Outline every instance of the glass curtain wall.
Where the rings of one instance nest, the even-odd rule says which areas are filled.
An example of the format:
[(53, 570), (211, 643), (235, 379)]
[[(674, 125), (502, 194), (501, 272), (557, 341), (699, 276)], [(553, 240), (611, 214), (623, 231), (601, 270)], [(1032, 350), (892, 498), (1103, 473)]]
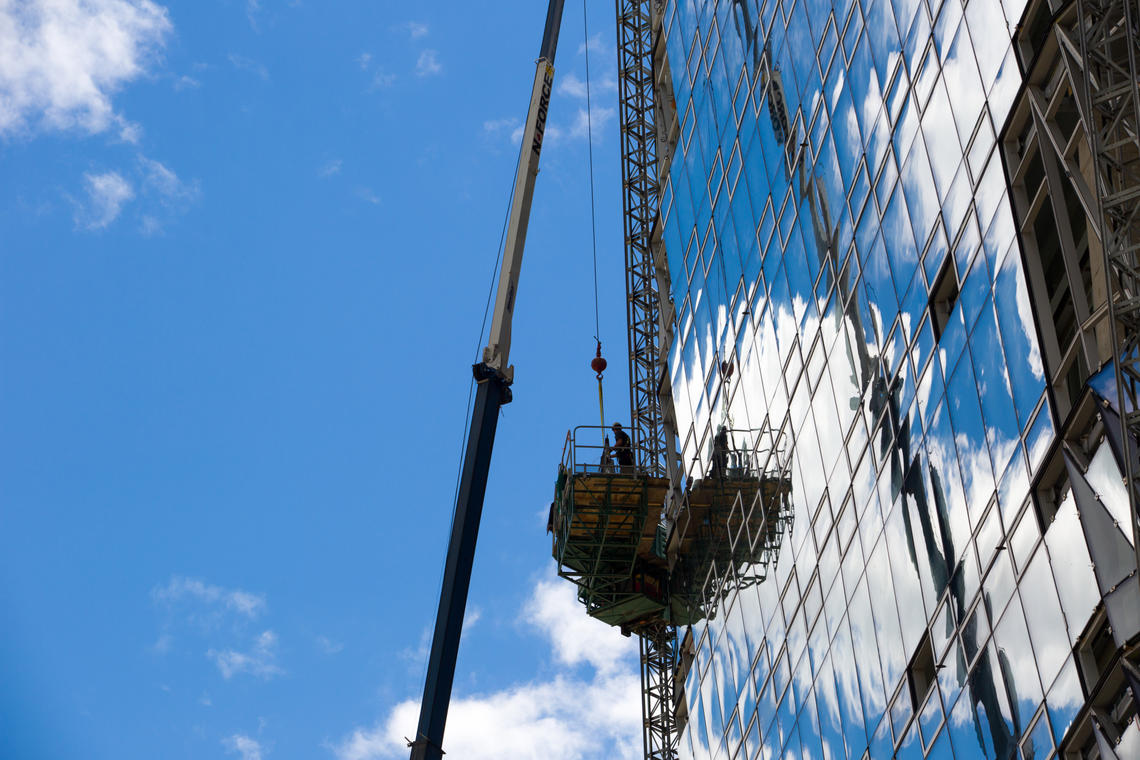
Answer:
[[(1055, 438), (1054, 420), (997, 138), (1023, 82), (1011, 40), (1025, 0), (668, 0), (661, 20), (680, 132), (662, 188), (661, 221), (676, 320), (668, 366), (683, 458), (691, 481), (716, 468), (715, 439), (722, 426), (738, 439), (777, 434), (788, 448), (793, 516), (774, 565), (761, 583), (732, 585), (739, 568), (721, 569), (726, 590), (714, 612), (692, 628), (694, 656), (683, 685), (688, 715), (680, 743), (682, 756), (696, 758), (900, 758), (1050, 757), (1085, 702), (1073, 648), (1100, 599), (1071, 496), (1061, 499), (1046, 530), (1029, 494)], [(1107, 481), (1115, 463), (1100, 462)]]

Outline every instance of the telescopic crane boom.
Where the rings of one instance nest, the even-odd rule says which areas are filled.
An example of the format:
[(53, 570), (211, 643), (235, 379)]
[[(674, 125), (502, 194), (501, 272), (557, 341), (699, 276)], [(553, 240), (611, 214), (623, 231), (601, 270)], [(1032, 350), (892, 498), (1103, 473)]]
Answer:
[(535, 181), (537, 174), (554, 74), (553, 66), (564, 0), (550, 0), (523, 137), (490, 336), (480, 363), (472, 366), (477, 388), (450, 538), (416, 738), (410, 742), (412, 760), (441, 760), (443, 735), (448, 710), (479, 525), (500, 406), (510, 402), (513, 371), (509, 358), (513, 312)]

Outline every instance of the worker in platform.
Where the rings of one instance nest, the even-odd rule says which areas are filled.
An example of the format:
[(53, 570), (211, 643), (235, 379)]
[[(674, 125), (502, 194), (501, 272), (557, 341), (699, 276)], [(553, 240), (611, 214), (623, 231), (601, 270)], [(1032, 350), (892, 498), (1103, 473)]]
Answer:
[(728, 434), (725, 426), (721, 424), (714, 438), (713, 443), (712, 466), (712, 476), (718, 478), (723, 478), (727, 475), (728, 459)]
[(614, 443), (612, 449), (621, 473), (632, 473), (634, 462), (630, 436), (622, 429), (621, 423), (614, 422), (612, 426), (612, 430), (614, 434)]

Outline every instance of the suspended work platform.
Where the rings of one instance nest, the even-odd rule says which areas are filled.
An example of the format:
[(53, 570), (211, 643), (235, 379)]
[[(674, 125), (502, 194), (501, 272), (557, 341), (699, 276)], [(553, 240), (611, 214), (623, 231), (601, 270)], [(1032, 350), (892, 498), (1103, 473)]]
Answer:
[(714, 617), (717, 604), (730, 590), (750, 587), (764, 581), (778, 560), (782, 539), (792, 529), (791, 480), (782, 474), (769, 473), (736, 479), (724, 478), (694, 480), (687, 494), (686, 509), (679, 516), (668, 547), (669, 555), (676, 558), (671, 584), (675, 608), (681, 609), (683, 601), (685, 614), (676, 616), (676, 624), (692, 624), (706, 617)]
[(589, 614), (609, 624), (629, 628), (646, 619), (662, 618), (668, 603), (668, 569), (665, 552), (666, 533), (660, 522), (660, 506), (670, 485), (667, 478), (647, 476), (632, 465), (624, 467), (610, 463), (602, 427), (581, 426), (568, 433), (558, 475), (548, 528), (553, 532), (553, 555), (558, 563), (559, 575), (575, 583)]
[[(787, 470), (787, 458), (773, 447), (760, 449), (743, 444), (740, 450), (724, 445), (714, 455), (714, 463), (706, 477), (690, 481), (679, 516), (671, 525), (663, 521), (662, 510), (670, 484), (667, 478), (650, 476), (636, 468), (610, 464), (602, 428), (583, 426), (568, 432), (547, 528), (554, 534), (552, 551), (560, 576), (576, 584), (579, 598), (590, 615), (631, 634), (659, 625), (688, 625), (715, 614), (716, 604), (731, 577), (733, 588), (761, 583), (778, 557), (782, 537), (791, 529), (791, 483)], [(732, 431), (734, 440), (749, 441), (748, 431)]]

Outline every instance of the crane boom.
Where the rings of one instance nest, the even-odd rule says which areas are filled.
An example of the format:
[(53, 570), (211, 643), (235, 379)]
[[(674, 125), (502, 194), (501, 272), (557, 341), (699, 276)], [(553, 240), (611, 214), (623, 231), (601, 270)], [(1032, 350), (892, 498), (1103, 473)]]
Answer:
[(554, 75), (553, 62), (560, 22), (563, 0), (550, 0), (542, 50), (537, 63), (527, 121), (524, 130), (507, 233), (504, 258), (497, 289), (496, 302), (488, 344), (483, 351), (483, 363), (502, 374), (509, 384), (513, 379), (513, 368), (508, 363), (515, 298), (529, 218), (535, 180), (537, 175)]
[(410, 742), (412, 760), (442, 760), (442, 741), (449, 703), (493, 445), (501, 406), (510, 402), (514, 368), (508, 363), (514, 306), (533, 193), (553, 83), (553, 65), (564, 0), (549, 0), (545, 28), (522, 142), (491, 331), (481, 362), (472, 366), (477, 388), (465, 453), (428, 666), (416, 739)]

